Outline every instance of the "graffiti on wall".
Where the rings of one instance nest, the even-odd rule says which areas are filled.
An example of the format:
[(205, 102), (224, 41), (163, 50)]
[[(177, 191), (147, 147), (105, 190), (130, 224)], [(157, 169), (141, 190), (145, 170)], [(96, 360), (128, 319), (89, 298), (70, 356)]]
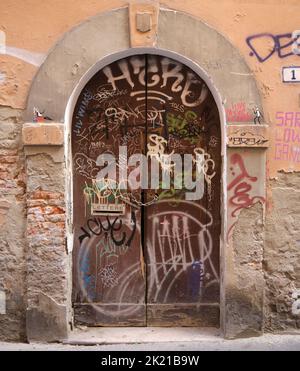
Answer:
[(263, 135), (258, 134), (251, 132), (241, 130), (237, 130), (234, 132), (230, 133), (230, 134), (227, 139), (227, 143), (229, 147), (263, 147), (267, 145), (268, 141)]
[(274, 159), (276, 160), (287, 161), (293, 163), (300, 163), (300, 112), (290, 112), (280, 111), (276, 113), (275, 120), (276, 125), (275, 132), (275, 147)]
[(250, 175), (246, 167), (245, 162), (240, 154), (235, 153), (230, 156), (229, 163), (230, 179), (232, 179), (228, 185), (227, 189), (228, 193), (228, 207), (229, 223), (228, 227), (227, 240), (229, 240), (232, 235), (233, 229), (237, 221), (238, 216), (241, 210), (253, 206), (255, 203), (260, 202), (264, 203), (266, 198), (261, 195), (253, 193), (253, 186), (258, 180), (257, 176)]
[(253, 120), (253, 116), (248, 110), (246, 106), (245, 102), (240, 102), (233, 104), (228, 108), (226, 110), (226, 118), (227, 122), (250, 122)]
[(261, 63), (268, 61), (272, 56), (276, 55), (278, 58), (283, 59), (292, 56), (299, 55), (300, 53), (299, 43), (300, 39), (300, 31), (294, 31), (293, 33), (277, 34), (276, 35), (269, 33), (261, 33), (252, 35), (246, 38), (246, 42), (250, 49), (249, 55), (254, 57)]

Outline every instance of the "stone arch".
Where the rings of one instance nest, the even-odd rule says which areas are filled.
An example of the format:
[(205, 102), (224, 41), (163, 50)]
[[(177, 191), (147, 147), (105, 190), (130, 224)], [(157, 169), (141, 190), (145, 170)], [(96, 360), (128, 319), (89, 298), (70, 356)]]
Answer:
[[(34, 105), (41, 107), (47, 106), (47, 113), (56, 122), (63, 122), (66, 108), (69, 98), (76, 86), (89, 69), (107, 56), (131, 49), (129, 26), (129, 11), (126, 7), (100, 14), (86, 21), (69, 31), (54, 47), (40, 68), (32, 84), (28, 97), (25, 120), (31, 120)], [(202, 68), (210, 78), (218, 89), (224, 105), (229, 106), (237, 101), (247, 102), (247, 105), (260, 105), (260, 98), (254, 77), (246, 63), (237, 50), (224, 36), (198, 19), (184, 13), (161, 8), (159, 12), (157, 34), (157, 40), (155, 48), (170, 51), (189, 59)]]
[[(226, 204), (226, 156), (225, 109), (238, 102), (245, 102), (247, 107), (257, 106), (261, 107), (260, 96), (254, 77), (246, 63), (237, 50), (226, 38), (203, 22), (187, 14), (167, 9), (159, 8), (156, 42), (149, 48), (132, 48), (131, 38), (129, 26), (129, 8), (125, 7), (97, 15), (69, 31), (53, 48), (40, 68), (32, 84), (28, 97), (25, 121), (31, 121), (33, 108), (38, 107), (43, 110), (52, 118), (54, 123), (65, 123), (66, 164), (62, 165), (69, 170), (69, 127), (71, 123), (70, 116), (78, 94), (86, 81), (98, 70), (105, 65), (124, 56), (147, 52), (171, 56), (194, 69), (204, 80), (212, 91), (218, 106), (222, 125), (223, 144), (222, 148), (223, 162), (223, 218), (221, 252), (222, 257), (221, 264), (221, 286), (225, 281), (225, 252), (223, 252), (225, 246), (226, 214), (224, 209)], [(40, 335), (30, 330), (33, 322), (33, 318), (37, 313), (36, 304), (29, 305), (27, 313), (27, 326), (29, 339), (40, 340), (59, 340), (65, 337), (71, 320), (70, 281), (70, 260), (65, 256), (65, 284), (61, 291), (55, 298), (62, 298), (58, 306), (53, 303), (45, 306), (41, 313), (41, 320), (45, 320), (45, 325)], [(225, 295), (221, 293), (221, 319), (223, 307), (225, 313)], [(69, 182), (62, 191), (68, 195), (71, 186)], [(54, 319), (55, 326), (46, 320), (49, 316)], [(47, 338), (47, 323), (50, 323), (49, 335)], [(71, 201), (67, 196), (65, 200), (68, 207)], [(221, 324), (225, 333), (224, 318)], [(42, 286), (40, 291), (43, 296), (45, 292)], [(39, 295), (36, 287), (33, 295)]]

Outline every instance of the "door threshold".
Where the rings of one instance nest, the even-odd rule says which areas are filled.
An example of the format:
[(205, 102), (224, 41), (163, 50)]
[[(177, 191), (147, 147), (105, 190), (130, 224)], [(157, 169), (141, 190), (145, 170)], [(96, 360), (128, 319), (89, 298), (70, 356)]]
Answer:
[(220, 329), (216, 328), (176, 327), (171, 328), (165, 327), (82, 327), (75, 328), (70, 334), (68, 339), (62, 342), (65, 344), (74, 345), (89, 345), (118, 344), (149, 343), (190, 342), (196, 342), (206, 340), (214, 341), (217, 337), (221, 337)]

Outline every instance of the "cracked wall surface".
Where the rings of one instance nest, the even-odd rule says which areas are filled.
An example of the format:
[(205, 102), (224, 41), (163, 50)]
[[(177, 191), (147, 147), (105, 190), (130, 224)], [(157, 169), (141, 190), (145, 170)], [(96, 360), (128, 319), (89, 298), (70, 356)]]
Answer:
[(266, 331), (272, 331), (296, 329), (300, 329), (300, 313), (296, 311), (300, 303), (296, 292), (300, 290), (300, 225), (299, 221), (300, 217), (300, 173), (288, 173), (280, 172), (274, 180), (270, 181), (271, 195), (271, 202), (266, 220), (266, 235), (264, 251), (264, 271), (266, 283), (265, 327)]
[(263, 205), (259, 202), (250, 207), (243, 209), (241, 212), (233, 232), (232, 251), (232, 269), (226, 291), (226, 322), (227, 330), (226, 335), (228, 338), (260, 336), (263, 330), (263, 316), (262, 316), (264, 292), (264, 280), (262, 264), (263, 260), (264, 240), (263, 209)]

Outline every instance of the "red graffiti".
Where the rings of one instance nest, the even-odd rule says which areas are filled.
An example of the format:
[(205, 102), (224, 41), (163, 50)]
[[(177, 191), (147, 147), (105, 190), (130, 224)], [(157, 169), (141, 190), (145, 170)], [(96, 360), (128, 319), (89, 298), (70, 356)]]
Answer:
[[(251, 197), (249, 193), (251, 192), (252, 188), (252, 183), (255, 183), (257, 181), (257, 177), (250, 176), (245, 167), (244, 162), (242, 158), (239, 154), (233, 154), (230, 159), (231, 165), (237, 165), (240, 171), (238, 175), (234, 178), (227, 188), (228, 192), (232, 191), (233, 195), (229, 199), (229, 204), (232, 209), (230, 216), (234, 218), (237, 217), (238, 212), (242, 209), (247, 208), (251, 206), (260, 201), (265, 203), (265, 198), (260, 196)], [(233, 228), (236, 223), (236, 220), (230, 227), (228, 231), (228, 238)], [(235, 172), (233, 172), (233, 166), (230, 169), (235, 176)]]
[(226, 112), (227, 122), (252, 122), (253, 120), (253, 115), (251, 115), (248, 111), (247, 113), (246, 105), (243, 101), (239, 103), (233, 104), (230, 108), (226, 109)]

